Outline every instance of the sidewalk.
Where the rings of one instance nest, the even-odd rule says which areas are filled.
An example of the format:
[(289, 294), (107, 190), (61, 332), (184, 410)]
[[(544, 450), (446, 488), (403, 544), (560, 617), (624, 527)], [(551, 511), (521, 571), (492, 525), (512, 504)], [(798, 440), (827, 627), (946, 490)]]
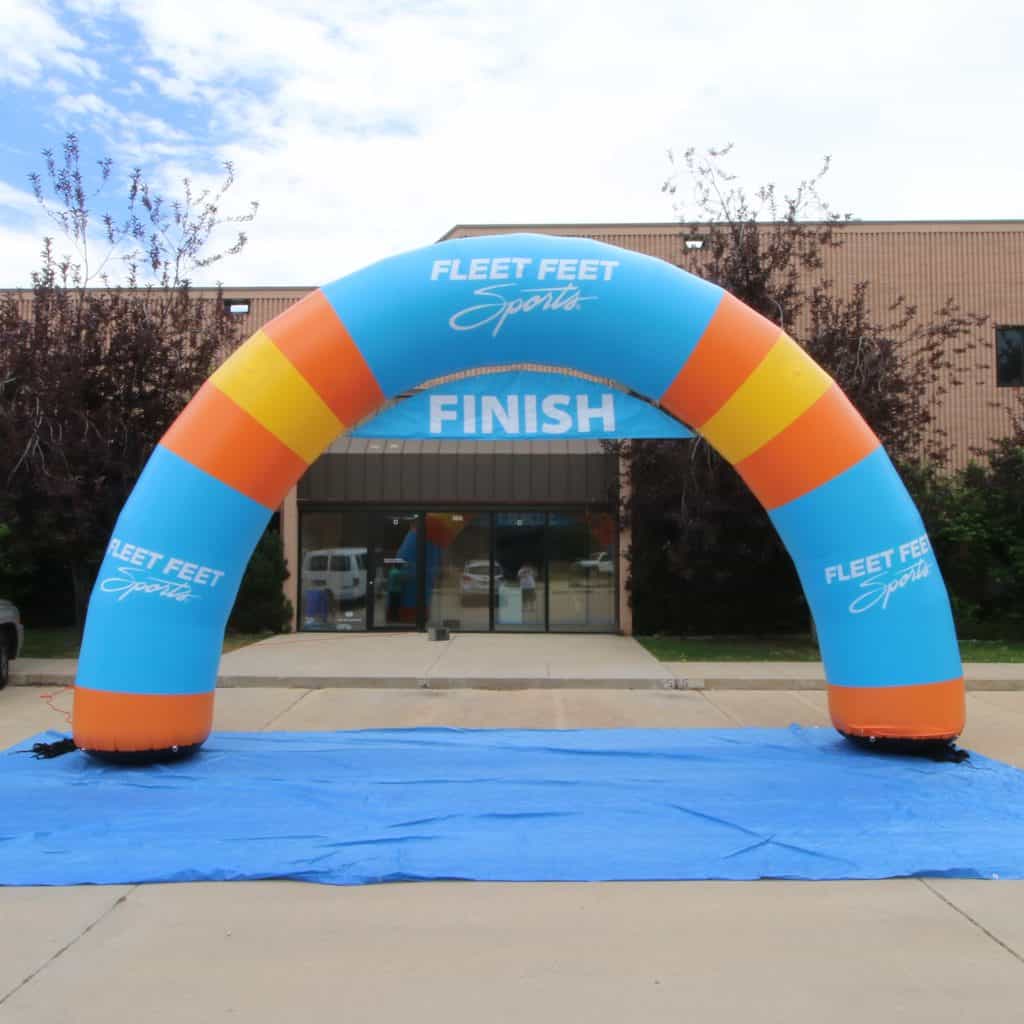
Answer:
[[(450, 640), (431, 642), (425, 633), (298, 634), (276, 636), (223, 656), (217, 684), (222, 687), (248, 686), (354, 687), (507, 689), (538, 688), (631, 689), (820, 690), (826, 685), (821, 662), (660, 662), (632, 638), (612, 635), (574, 634), (454, 634)], [(12, 663), (12, 682), (30, 685), (68, 685), (74, 680), (76, 662), (62, 659), (20, 659)], [(1017, 690), (1024, 689), (1024, 664), (977, 664), (964, 666), (968, 690)]]

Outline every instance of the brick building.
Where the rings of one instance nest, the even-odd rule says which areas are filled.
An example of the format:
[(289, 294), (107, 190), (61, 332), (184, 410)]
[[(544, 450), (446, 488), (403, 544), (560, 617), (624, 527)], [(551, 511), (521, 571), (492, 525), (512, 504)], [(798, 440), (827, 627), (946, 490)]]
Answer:
[[(301, 630), (417, 629), (436, 624), (464, 630), (559, 631), (631, 631), (623, 553), (628, 543), (617, 527), (619, 464), (597, 441), (489, 441), (399, 440), (342, 436), (319, 458), (284, 502), (281, 521), (291, 576), (287, 586)], [(902, 295), (925, 317), (953, 298), (964, 311), (986, 315), (963, 354), (951, 353), (962, 385), (926, 396), (949, 443), (953, 468), (964, 465), (975, 450), (1008, 433), (1024, 387), (1024, 221), (960, 222), (854, 222), (842, 227), (843, 245), (827, 252), (823, 274), (841, 294), (868, 280), (873, 313), (883, 323), (887, 308)], [(592, 238), (686, 266), (687, 236), (678, 223), (653, 224), (459, 225), (444, 239), (523, 231)], [(311, 288), (229, 288), (222, 295), (247, 336), (308, 292)], [(428, 535), (438, 529), (453, 529), (458, 535), (428, 579), (422, 568)], [(503, 580), (526, 567), (534, 583), (528, 604), (507, 605), (504, 592), (522, 594), (521, 586), (503, 587)], [(406, 558), (412, 536), (418, 537), (419, 551)], [(401, 572), (418, 563), (417, 577)]]

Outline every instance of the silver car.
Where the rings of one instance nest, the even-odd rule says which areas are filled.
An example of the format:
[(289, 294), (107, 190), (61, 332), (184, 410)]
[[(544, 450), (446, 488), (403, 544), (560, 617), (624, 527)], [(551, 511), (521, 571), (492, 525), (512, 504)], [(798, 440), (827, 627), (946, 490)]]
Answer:
[(23, 628), (18, 610), (11, 602), (0, 599), (0, 690), (8, 684), (10, 673), (10, 662), (20, 655), (23, 641)]
[[(463, 604), (482, 602), (486, 604), (492, 588), (491, 581), (491, 564), (488, 559), (469, 561), (465, 563), (460, 581), (460, 599)], [(504, 579), (504, 570), (499, 566), (495, 566), (495, 600), (497, 596), (497, 585)]]

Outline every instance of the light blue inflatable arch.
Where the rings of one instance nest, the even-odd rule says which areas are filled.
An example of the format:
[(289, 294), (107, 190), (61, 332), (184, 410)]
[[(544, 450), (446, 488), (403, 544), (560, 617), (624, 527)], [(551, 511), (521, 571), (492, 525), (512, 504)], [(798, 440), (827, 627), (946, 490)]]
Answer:
[(450, 241), (389, 259), (323, 287), (259, 330), (215, 373), (160, 442), (118, 521), (92, 595), (76, 684), (74, 734), (79, 747), (107, 756), (153, 758), (196, 748), (209, 734), (223, 630), (247, 561), (269, 517), (296, 480), (336, 436), (419, 383), (472, 368), (527, 363), (562, 366), (618, 382), (694, 427), (733, 464), (765, 506), (796, 564), (819, 632), (834, 723), (847, 736), (946, 741), (961, 732), (964, 714), (962, 670), (946, 591), (918, 513), (877, 439), (826, 373), (786, 334), (719, 288), (661, 261), (583, 239), (511, 234)]

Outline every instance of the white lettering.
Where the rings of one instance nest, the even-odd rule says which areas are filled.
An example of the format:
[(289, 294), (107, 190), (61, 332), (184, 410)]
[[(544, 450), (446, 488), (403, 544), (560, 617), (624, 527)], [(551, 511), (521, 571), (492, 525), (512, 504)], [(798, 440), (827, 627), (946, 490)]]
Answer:
[(564, 410), (569, 406), (571, 399), (569, 395), (552, 394), (544, 398), (541, 406), (543, 415), (553, 422), (549, 423), (544, 423), (541, 429), (544, 434), (563, 434), (572, 429), (573, 422), (570, 414)]
[(861, 614), (872, 609), (886, 610), (895, 593), (914, 583), (929, 578), (933, 564), (927, 557), (931, 549), (927, 536), (921, 535), (897, 546), (861, 556), (842, 563), (826, 566), (823, 571), (826, 585), (847, 583), (858, 579), (857, 594), (848, 606), (851, 614)]
[(613, 395), (609, 393), (602, 393), (599, 407), (593, 408), (589, 405), (589, 398), (585, 393), (577, 396), (577, 408), (578, 430), (582, 433), (590, 432), (592, 419), (600, 419), (602, 423), (602, 430), (608, 433), (615, 432), (615, 412)]
[(918, 559), (922, 558), (930, 549), (928, 539), (926, 535), (922, 535), (910, 541), (900, 545), (899, 550), (900, 558), (901, 562), (906, 562), (911, 558)]
[[(116, 536), (110, 541), (107, 550), (109, 556), (129, 563), (129, 567), (118, 568), (117, 575), (107, 578), (101, 585), (101, 591), (119, 594), (118, 600), (123, 600), (132, 593), (151, 593), (181, 601), (189, 599), (191, 588), (168, 577), (214, 588), (225, 574), (224, 571), (176, 558), (167, 558), (163, 553), (134, 544), (126, 544)], [(162, 561), (161, 576), (143, 576), (143, 570), (153, 574)]]
[(532, 435), (537, 433), (537, 396), (532, 394), (523, 396), (525, 429), (525, 434)]
[(481, 397), (481, 434), (493, 434), (494, 419), (497, 418), (504, 432), (508, 434), (520, 434), (519, 415), (519, 403), (517, 395), (507, 396), (507, 409), (497, 396), (485, 395)]
[(467, 270), (463, 271), (461, 259), (439, 259), (432, 262), (430, 280), (435, 281), (445, 278), (454, 281), (463, 281), (508, 280), (513, 266), (515, 279), (522, 280), (527, 267), (533, 263), (532, 258), (522, 257), (475, 257), (470, 259)]
[[(431, 267), (430, 280), (437, 281), (444, 278), (453, 281), (502, 281), (511, 279), (523, 281), (527, 269), (535, 262), (531, 257), (471, 257), (465, 270), (462, 258), (433, 260)], [(617, 260), (607, 260), (552, 257), (547, 257), (540, 260), (536, 268), (536, 281), (545, 281), (551, 278), (561, 282), (612, 280), (616, 269), (621, 263)]]
[(111, 557), (151, 570), (165, 557), (162, 553), (136, 545), (126, 545), (119, 539), (115, 537), (108, 543), (107, 554)]
[(848, 610), (853, 614), (860, 614), (877, 606), (883, 610), (887, 609), (890, 600), (897, 591), (912, 583), (927, 578), (930, 574), (930, 564), (922, 559), (912, 565), (894, 574), (882, 573), (864, 580), (859, 586), (863, 593), (851, 602)]
[(558, 262), (558, 269), (557, 276), (558, 280), (567, 281), (572, 281), (576, 280), (578, 264), (578, 259), (560, 259)]
[(554, 258), (545, 258), (541, 260), (538, 270), (537, 279), (543, 281), (550, 274), (556, 272), (560, 261)]
[(836, 582), (843, 583), (891, 568), (896, 549), (891, 548), (854, 559), (849, 562), (829, 566), (824, 569), (825, 581), (827, 585)]
[(596, 300), (597, 296), (582, 295), (577, 287), (570, 285), (525, 289), (518, 295), (506, 293), (504, 289), (515, 288), (513, 284), (487, 286), (473, 291), (474, 296), (488, 300), (465, 308), (450, 316), (449, 325), (455, 331), (467, 331), (493, 324), (492, 337), (496, 337), (509, 317), (534, 310), (571, 312), (580, 308), (583, 302)]
[[(484, 435), (536, 436), (540, 434), (588, 433), (595, 431), (613, 435), (617, 427), (615, 397), (613, 393), (594, 395), (583, 393), (540, 396), (535, 393), (522, 393), (495, 395), (467, 393), (461, 396), (441, 394), (429, 395), (429, 435), (444, 435), (447, 423), (455, 424), (454, 432), (467, 436)], [(172, 558), (164, 568), (165, 574), (172, 574), (184, 579), (192, 579), (197, 567)], [(838, 573), (841, 579), (848, 579), (841, 566), (826, 569), (826, 582)]]
[(157, 577), (147, 577), (139, 570), (127, 566), (118, 568), (116, 576), (106, 578), (100, 585), (100, 590), (105, 593), (116, 594), (118, 602), (123, 601), (133, 594), (151, 594), (180, 603), (195, 599), (199, 596), (193, 593), (187, 583), (178, 583)]
[(452, 395), (431, 395), (429, 408), (430, 434), (441, 434), (443, 430), (443, 423), (447, 421), (456, 421), (458, 417), (457, 410), (458, 396)]

